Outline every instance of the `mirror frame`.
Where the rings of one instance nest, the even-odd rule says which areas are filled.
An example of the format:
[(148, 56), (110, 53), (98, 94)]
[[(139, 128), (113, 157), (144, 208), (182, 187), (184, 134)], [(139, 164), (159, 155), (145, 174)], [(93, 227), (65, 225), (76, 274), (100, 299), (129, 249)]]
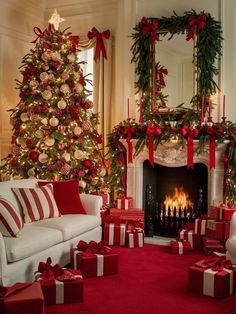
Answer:
[(145, 96), (143, 109), (144, 114), (152, 112), (152, 108), (151, 103), (154, 97), (152, 89), (154, 74), (154, 62), (156, 68), (157, 64), (153, 55), (155, 43), (162, 36), (170, 35), (169, 40), (174, 36), (180, 34), (186, 34), (186, 40), (193, 40), (194, 46), (193, 61), (195, 65), (195, 93), (191, 101), (193, 108), (199, 111), (201, 106), (201, 100), (204, 95), (204, 110), (206, 113), (208, 101), (211, 95), (215, 94), (219, 88), (215, 80), (215, 76), (219, 74), (219, 66), (217, 66), (217, 60), (219, 60), (222, 54), (222, 30), (220, 22), (215, 20), (209, 13), (202, 12), (198, 15), (195, 10), (183, 12), (185, 14), (179, 17), (175, 11), (171, 17), (151, 18), (142, 18), (140, 22), (134, 27), (134, 31), (131, 36), (134, 42), (131, 48), (132, 56), (131, 63), (135, 63), (135, 73), (137, 76), (137, 80), (135, 83), (137, 89), (137, 93), (141, 92)]

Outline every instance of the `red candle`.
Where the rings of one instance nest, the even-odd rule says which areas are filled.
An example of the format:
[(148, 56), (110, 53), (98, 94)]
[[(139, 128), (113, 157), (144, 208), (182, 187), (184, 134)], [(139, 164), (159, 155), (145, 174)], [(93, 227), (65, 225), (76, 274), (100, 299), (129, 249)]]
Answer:
[(202, 95), (201, 110), (201, 123), (203, 123), (204, 119), (204, 95)]
[(142, 95), (140, 98), (140, 113), (139, 122), (143, 122), (142, 115)]
[(225, 94), (223, 97), (223, 119), (226, 118), (225, 113)]
[(129, 97), (128, 99), (128, 120), (130, 120), (130, 114), (129, 101)]

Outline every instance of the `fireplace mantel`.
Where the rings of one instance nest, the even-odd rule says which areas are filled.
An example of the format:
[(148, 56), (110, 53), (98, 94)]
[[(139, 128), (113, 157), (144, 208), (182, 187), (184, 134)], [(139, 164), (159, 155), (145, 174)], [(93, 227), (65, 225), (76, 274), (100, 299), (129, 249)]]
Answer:
[[(226, 148), (227, 143), (220, 143), (216, 145), (215, 169), (210, 169), (209, 162), (209, 146), (206, 144), (204, 151), (199, 154), (194, 153), (193, 162), (196, 163), (202, 163), (206, 165), (208, 170), (208, 207), (215, 201), (221, 201), (223, 197), (224, 164), (221, 162), (221, 158)], [(149, 160), (149, 152), (147, 147), (145, 146), (143, 150), (135, 157), (133, 157), (133, 163), (127, 163), (127, 195), (132, 196), (134, 200), (134, 204), (136, 208), (143, 208), (143, 164), (145, 160)], [(154, 162), (157, 164), (168, 167), (181, 167), (187, 165), (187, 143), (184, 147), (175, 142), (169, 142), (167, 143), (159, 144), (157, 148), (154, 152)], [(135, 154), (135, 147), (137, 140), (132, 139), (133, 155)], [(199, 141), (194, 141), (194, 152), (199, 145)], [(122, 144), (127, 148), (126, 140), (121, 140)]]

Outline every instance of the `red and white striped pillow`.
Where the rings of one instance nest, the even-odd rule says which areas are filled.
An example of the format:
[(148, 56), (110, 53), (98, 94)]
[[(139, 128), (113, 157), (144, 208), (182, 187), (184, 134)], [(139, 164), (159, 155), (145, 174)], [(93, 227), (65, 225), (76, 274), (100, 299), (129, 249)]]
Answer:
[(1, 232), (3, 236), (10, 237), (16, 237), (16, 236), (20, 231), (23, 228), (24, 224), (22, 218), (19, 213), (15, 210), (12, 204), (7, 200), (3, 198), (0, 198), (0, 232)]
[(12, 188), (12, 189), (16, 196), (22, 208), (24, 215), (24, 219), (25, 223), (29, 223), (34, 221), (41, 220), (48, 218), (52, 218), (61, 216), (54, 198), (53, 191), (53, 184), (48, 184), (44, 186), (39, 188)]

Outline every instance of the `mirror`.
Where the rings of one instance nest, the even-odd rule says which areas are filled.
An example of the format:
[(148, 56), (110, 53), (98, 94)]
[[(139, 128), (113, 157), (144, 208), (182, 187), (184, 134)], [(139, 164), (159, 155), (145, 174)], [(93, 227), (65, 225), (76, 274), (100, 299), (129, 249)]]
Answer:
[(162, 92), (164, 96), (167, 95), (165, 103), (168, 108), (178, 107), (177, 106), (182, 103), (184, 107), (188, 108), (192, 107), (190, 103), (195, 92), (194, 87), (195, 87), (194, 80), (195, 80), (194, 75), (193, 48), (193, 43), (186, 41), (186, 35), (179, 34), (174, 36), (173, 36), (171, 40), (167, 39), (170, 37), (168, 35), (159, 37), (161, 41), (156, 42), (155, 47), (155, 62), (160, 64), (160, 66), (166, 68), (168, 74), (163, 74), (163, 78), (165, 83), (165, 87), (163, 87)]

